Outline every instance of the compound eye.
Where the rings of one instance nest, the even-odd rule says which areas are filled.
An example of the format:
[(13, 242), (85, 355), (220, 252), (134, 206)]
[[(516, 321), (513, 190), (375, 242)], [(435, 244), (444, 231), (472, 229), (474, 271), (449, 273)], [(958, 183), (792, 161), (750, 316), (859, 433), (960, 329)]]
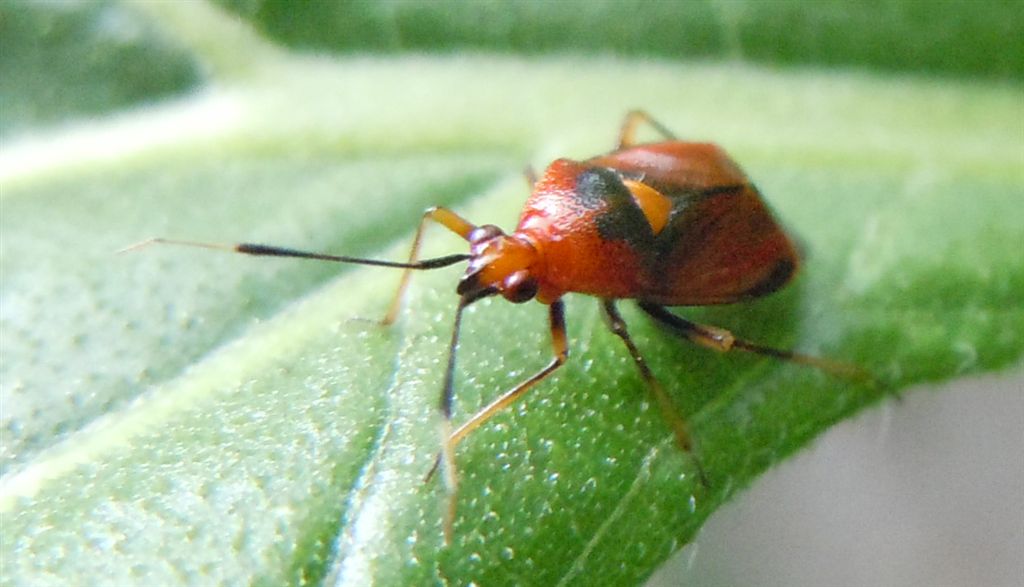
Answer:
[(522, 303), (532, 299), (537, 295), (538, 285), (536, 280), (531, 277), (527, 271), (523, 270), (514, 273), (510, 275), (503, 281), (502, 294), (506, 299), (514, 303)]

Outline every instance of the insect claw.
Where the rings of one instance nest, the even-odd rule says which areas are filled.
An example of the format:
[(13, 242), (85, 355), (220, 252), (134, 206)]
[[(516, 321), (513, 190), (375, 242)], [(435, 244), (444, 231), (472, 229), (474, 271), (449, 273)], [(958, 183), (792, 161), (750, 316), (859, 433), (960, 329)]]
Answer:
[(698, 473), (698, 478), (701, 484), (704, 489), (710, 489), (711, 485), (708, 477), (702, 464), (701, 459), (697, 455), (693, 454), (693, 461)]

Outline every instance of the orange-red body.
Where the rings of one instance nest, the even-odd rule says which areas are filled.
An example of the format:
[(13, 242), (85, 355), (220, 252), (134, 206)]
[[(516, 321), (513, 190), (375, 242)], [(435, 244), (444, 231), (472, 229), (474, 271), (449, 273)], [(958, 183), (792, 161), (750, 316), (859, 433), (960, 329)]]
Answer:
[[(479, 226), (440, 206), (425, 211), (406, 263), (311, 252), (251, 243), (229, 245), (160, 239), (148, 241), (227, 249), (251, 255), (289, 257), (399, 268), (406, 270), (383, 323), (394, 321), (411, 271), (435, 269), (469, 261), (457, 288), (459, 297), (439, 407), (445, 421), (445, 439), (434, 468), (442, 464), (450, 495), (444, 526), (447, 539), (451, 538), (455, 512), (455, 445), (566, 362), (569, 352), (562, 296), (570, 291), (597, 296), (610, 330), (622, 340), (681, 449), (690, 450), (691, 440), (686, 424), (644, 360), (615, 305), (618, 299), (634, 299), (648, 316), (688, 340), (719, 351), (739, 350), (813, 366), (836, 374), (862, 375), (855, 367), (758, 344), (735, 337), (728, 330), (696, 324), (666, 310), (663, 306), (724, 304), (767, 295), (789, 282), (799, 265), (797, 251), (745, 175), (724, 151), (713, 144), (676, 141), (671, 132), (640, 110), (627, 114), (615, 151), (583, 161), (556, 159), (535, 183), (515, 231), (508, 235), (492, 224)], [(553, 357), (548, 365), (497, 397), (454, 431), (450, 430), (458, 333), (465, 307), (494, 294), (519, 304), (535, 298), (548, 306)], [(423, 228), (429, 221), (438, 223), (469, 242), (470, 253), (419, 259)], [(643, 121), (650, 125), (668, 140), (647, 144), (634, 143), (635, 127)], [(709, 483), (698, 459), (694, 459), (702, 484)]]
[[(532, 297), (505, 291), (519, 288), (524, 280), (531, 280), (537, 300), (549, 304), (571, 291), (609, 299), (631, 298), (663, 305), (703, 305), (727, 303), (766, 295), (784, 285), (797, 269), (798, 257), (793, 244), (779, 227), (754, 186), (725, 152), (714, 144), (668, 141), (625, 148), (581, 162), (564, 159), (554, 161), (535, 185), (514, 234), (489, 233), (475, 240), (468, 275), (478, 287), (489, 286), (516, 302)], [(504, 282), (514, 274), (511, 285)]]

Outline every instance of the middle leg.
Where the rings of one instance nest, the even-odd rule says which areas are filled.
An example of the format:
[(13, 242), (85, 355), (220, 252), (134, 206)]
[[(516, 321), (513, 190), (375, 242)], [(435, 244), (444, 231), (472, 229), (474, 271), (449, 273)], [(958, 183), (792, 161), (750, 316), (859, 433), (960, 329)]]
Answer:
[(621, 126), (618, 144), (618, 149), (624, 149), (633, 147), (637, 144), (635, 137), (637, 128), (641, 122), (645, 122), (660, 134), (662, 135), (665, 140), (678, 140), (675, 136), (669, 129), (659, 122), (651, 117), (646, 111), (640, 110), (632, 110), (626, 116)]
[[(681, 415), (668, 395), (653, 374), (629, 335), (626, 324), (619, 313), (613, 299), (602, 299), (602, 306), (603, 312), (610, 330), (623, 341), (641, 374), (643, 379), (659, 408), (663, 418), (674, 434), (677, 443), (684, 451), (693, 454), (693, 444), (688, 425)], [(702, 483), (707, 485), (707, 479), (699, 460), (694, 454), (694, 458)]]

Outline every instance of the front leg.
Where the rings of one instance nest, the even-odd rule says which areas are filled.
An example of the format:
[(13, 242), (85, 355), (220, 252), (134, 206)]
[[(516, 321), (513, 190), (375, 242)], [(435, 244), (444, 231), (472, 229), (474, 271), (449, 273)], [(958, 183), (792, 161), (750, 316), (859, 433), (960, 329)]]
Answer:
[(386, 315), (380, 322), (384, 325), (391, 325), (396, 318), (410, 278), (411, 270), (418, 262), (424, 228), (429, 220), (438, 223), (468, 241), (469, 235), (477, 227), (452, 211), (443, 207), (434, 207), (429, 209), (424, 213), (416, 231), (407, 264)]
[(564, 316), (564, 301), (557, 300), (549, 306), (549, 320), (554, 356), (550, 363), (532, 376), (505, 392), (452, 432), (450, 423), (453, 391), (454, 357), (461, 312), (465, 305), (460, 304), (456, 320), (455, 332), (449, 352), (449, 360), (440, 405), (444, 423), (443, 428), (442, 449), (426, 477), (428, 481), (440, 467), (448, 490), (448, 503), (443, 524), (446, 543), (451, 543), (457, 499), (458, 478), (454, 455), (457, 445), (473, 431), (485, 423), (497, 413), (521, 398), (524, 394), (550, 375), (567, 361), (569, 352)]

